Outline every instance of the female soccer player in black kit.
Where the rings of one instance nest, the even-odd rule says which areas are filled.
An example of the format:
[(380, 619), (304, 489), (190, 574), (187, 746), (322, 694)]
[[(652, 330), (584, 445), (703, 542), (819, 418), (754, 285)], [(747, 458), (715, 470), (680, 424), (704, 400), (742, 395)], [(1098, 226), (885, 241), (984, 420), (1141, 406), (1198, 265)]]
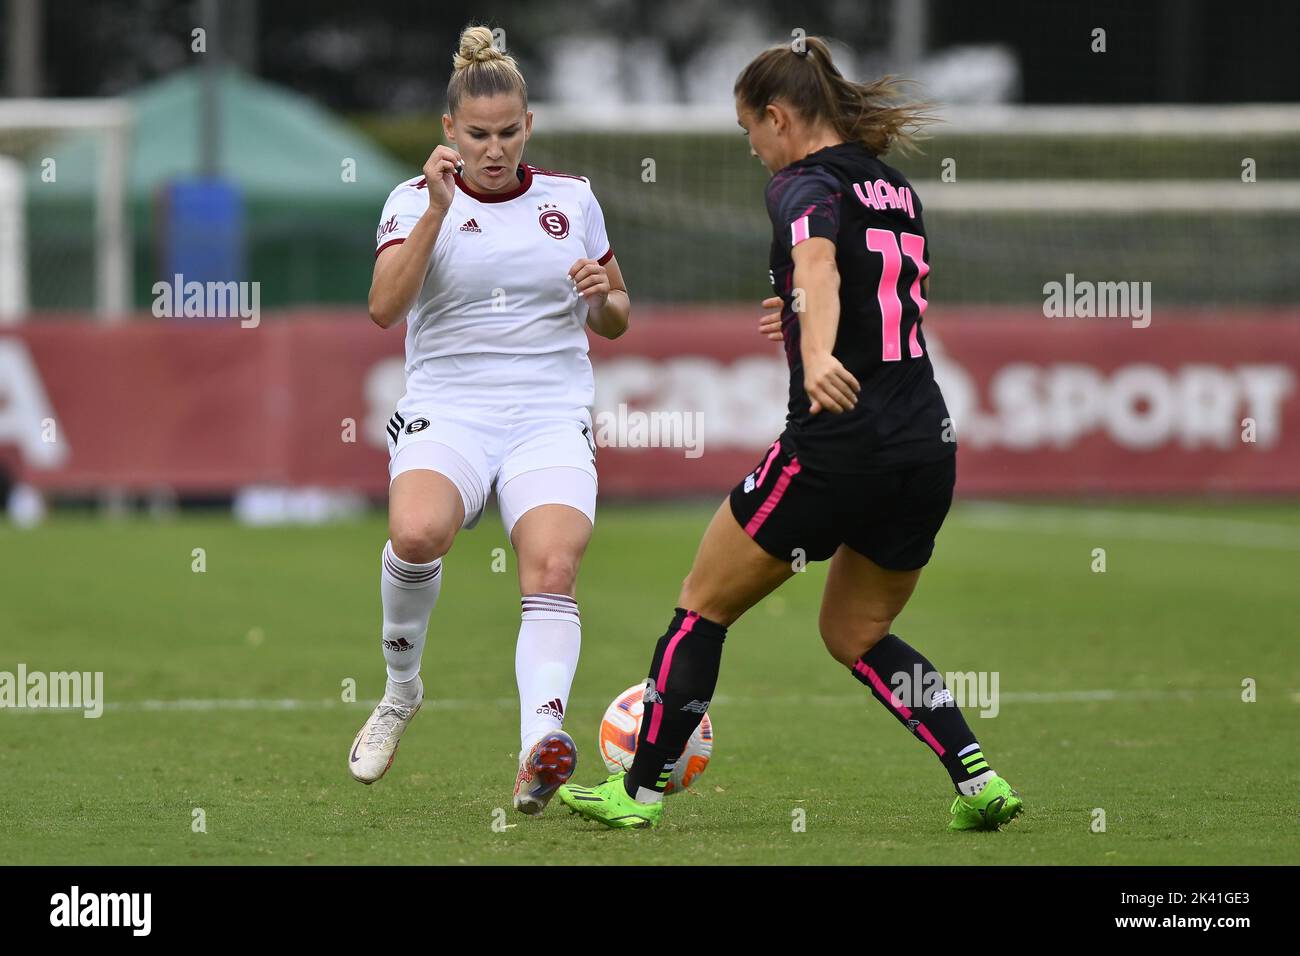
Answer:
[(957, 791), (950, 829), (996, 829), (1022, 811), (1020, 796), (991, 768), (935, 666), (889, 629), (914, 590), (953, 497), (956, 449), (947, 410), (921, 332), (928, 261), (921, 203), (902, 174), (878, 159), (924, 117), (916, 109), (885, 104), (894, 91), (888, 80), (852, 84), (836, 70), (824, 41), (807, 37), (801, 50), (779, 45), (760, 54), (742, 71), (735, 85), (737, 115), (755, 154), (774, 175), (765, 194), (774, 232), (770, 266), (777, 296), (763, 303), (779, 312), (763, 318), (759, 330), (783, 340), (791, 375), (786, 429), (713, 517), (684, 585), (674, 619), (656, 646), (644, 695), (645, 710), (632, 768), (592, 789), (566, 785), (558, 794), (571, 809), (613, 827), (647, 827), (661, 821), (664, 785), (715, 691), (726, 628), (791, 576), (799, 559), (831, 561), (820, 614), (820, 632), (830, 654), (941, 760)]

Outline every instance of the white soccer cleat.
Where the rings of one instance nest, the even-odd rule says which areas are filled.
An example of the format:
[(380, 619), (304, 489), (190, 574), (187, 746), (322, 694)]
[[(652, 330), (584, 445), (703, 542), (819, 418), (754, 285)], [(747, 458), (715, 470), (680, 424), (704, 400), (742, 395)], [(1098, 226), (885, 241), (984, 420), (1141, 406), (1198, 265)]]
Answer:
[(568, 781), (576, 768), (577, 758), (576, 746), (572, 738), (565, 732), (558, 730), (546, 733), (530, 750), (521, 761), (514, 788), (513, 805), (516, 810), (529, 815), (540, 814), (561, 785)]
[(407, 704), (385, 695), (381, 700), (357, 734), (349, 758), (349, 770), (354, 779), (368, 785), (380, 779), (391, 766), (402, 735), (421, 706), (423, 699), (423, 686), (414, 704)]

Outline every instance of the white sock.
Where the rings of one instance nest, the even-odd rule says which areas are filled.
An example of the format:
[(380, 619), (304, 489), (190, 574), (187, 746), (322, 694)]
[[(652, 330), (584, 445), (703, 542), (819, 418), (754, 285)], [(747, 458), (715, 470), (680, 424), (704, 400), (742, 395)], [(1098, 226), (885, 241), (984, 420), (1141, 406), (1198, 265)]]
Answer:
[(566, 595), (539, 593), (526, 595), (521, 599), (522, 613), (516, 653), (516, 674), (520, 700), (521, 730), (521, 759), (544, 734), (561, 727), (580, 652), (581, 628), (578, 607), (575, 599)]
[(384, 699), (395, 701), (405, 706), (413, 706), (422, 696), (422, 681), (416, 676), (407, 681), (399, 682), (389, 678), (386, 683)]
[(384, 547), (381, 565), (381, 595), (383, 610), (382, 643), (390, 682), (404, 683), (415, 689), (430, 616), (437, 601), (441, 587), (441, 558), (425, 564), (408, 562), (396, 557), (389, 540)]

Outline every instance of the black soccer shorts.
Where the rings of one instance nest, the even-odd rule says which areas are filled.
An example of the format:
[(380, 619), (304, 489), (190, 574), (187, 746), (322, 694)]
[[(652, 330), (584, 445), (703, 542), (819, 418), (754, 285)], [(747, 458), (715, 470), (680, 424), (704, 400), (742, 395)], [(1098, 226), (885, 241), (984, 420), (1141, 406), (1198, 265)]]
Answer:
[(877, 474), (840, 474), (814, 471), (805, 467), (777, 441), (766, 451), (757, 468), (730, 492), (731, 511), (739, 524), (766, 552), (781, 560), (828, 560), (842, 543), (886, 569), (902, 571), (922, 568), (932, 555), (936, 535), (950, 509), (955, 483), (955, 453), (942, 459)]

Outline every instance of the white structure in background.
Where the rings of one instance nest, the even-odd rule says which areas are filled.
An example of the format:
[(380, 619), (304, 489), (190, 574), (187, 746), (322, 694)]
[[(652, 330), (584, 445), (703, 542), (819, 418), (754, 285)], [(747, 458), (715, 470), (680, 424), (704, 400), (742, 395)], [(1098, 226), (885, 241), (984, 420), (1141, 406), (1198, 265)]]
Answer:
[[(29, 143), (32, 132), (88, 131), (96, 135), (97, 155), (93, 230), (95, 239), (95, 311), (102, 320), (124, 319), (130, 307), (130, 279), (132, 264), (131, 227), (127, 211), (130, 132), (133, 114), (127, 100), (37, 99), (0, 99), (0, 157), (17, 153), (24, 163), (24, 176), (43, 162), (37, 146), (33, 157)], [(25, 270), (29, 264), (24, 249), (20, 251)], [(57, 167), (54, 180), (49, 188), (57, 188)], [(0, 291), (9, 284), (0, 281)]]
[(26, 261), (26, 235), (23, 166), (16, 160), (0, 154), (0, 324), (16, 323), (28, 310), (28, 291)]
[[(92, 227), (94, 238), (94, 308), (101, 321), (123, 320), (130, 309), (130, 280), (132, 264), (131, 226), (128, 214), (129, 151), (132, 110), (124, 100), (30, 99), (0, 99), (0, 325), (21, 322), (30, 310), (30, 257), (28, 253), (25, 187), (35, 169), (42, 174), (40, 181), (58, 189), (58, 166), (47, 168), (41, 153), (39, 135), (76, 130), (91, 132), (95, 137), (97, 174)], [(5, 505), (8, 518), (19, 527), (34, 527), (44, 519), (47, 507), (39, 489), (20, 482), (13, 487)]]
[[(776, 43), (794, 41), (796, 24), (772, 23), (762, 14), (736, 9), (725, 13), (725, 30), (707, 27), (723, 15), (699, 14), (699, 32), (710, 39), (681, 71), (680, 84), (668, 57), (664, 40), (654, 35), (625, 41), (608, 34), (566, 34), (551, 41), (545, 50), (547, 75), (543, 102), (568, 114), (578, 108), (602, 118), (626, 117), (628, 104), (697, 109), (713, 106), (731, 108), (734, 79), (756, 53)], [(847, 78), (859, 81), (893, 72), (918, 83), (917, 93), (926, 100), (950, 104), (1011, 102), (1021, 94), (1021, 73), (1015, 54), (1009, 47), (994, 45), (952, 47), (942, 50), (929, 49), (928, 0), (879, 0), (869, 19), (888, 26), (888, 35), (873, 36), (875, 50), (864, 49), (863, 27), (861, 17), (857, 34), (827, 37), (835, 61)], [(629, 128), (638, 123), (624, 119)]]
[(300, 524), (315, 525), (362, 515), (368, 506), (366, 497), (358, 493), (313, 487), (293, 488), (280, 486), (258, 485), (243, 487), (236, 492), (232, 505), (232, 512), (237, 522), (252, 526), (267, 526), (283, 524)]
[(946, 104), (983, 104), (1004, 103), (1017, 100), (1021, 94), (1021, 75), (1018, 61), (1010, 48), (995, 45), (955, 47), (936, 52), (921, 60), (912, 70), (909, 77), (918, 83), (926, 99)]
[[(753, 19), (747, 18), (719, 36), (718, 41), (699, 50), (686, 67), (684, 80), (687, 100), (692, 104), (718, 105), (729, 111), (733, 110), (733, 88), (738, 75), (756, 54), (784, 38), (764, 29)], [(836, 45), (831, 47), (833, 56), (843, 56), (843, 48)], [(731, 127), (735, 126), (734, 114), (731, 114)]]
[(46, 506), (40, 491), (28, 484), (17, 484), (11, 490), (7, 504), (8, 517), (15, 526), (22, 528), (30, 528), (42, 523), (46, 513)]
[(586, 102), (596, 109), (607, 110), (616, 109), (624, 100), (622, 88), (623, 62), (619, 40), (606, 35), (566, 33), (551, 42), (546, 49), (549, 71), (549, 99), (565, 102)]
[(632, 103), (672, 102), (677, 96), (672, 68), (662, 43), (655, 38), (641, 38), (624, 42), (609, 35), (595, 34), (573, 34), (554, 38), (544, 49), (547, 65), (547, 102), (586, 104), (598, 110), (617, 111)]

